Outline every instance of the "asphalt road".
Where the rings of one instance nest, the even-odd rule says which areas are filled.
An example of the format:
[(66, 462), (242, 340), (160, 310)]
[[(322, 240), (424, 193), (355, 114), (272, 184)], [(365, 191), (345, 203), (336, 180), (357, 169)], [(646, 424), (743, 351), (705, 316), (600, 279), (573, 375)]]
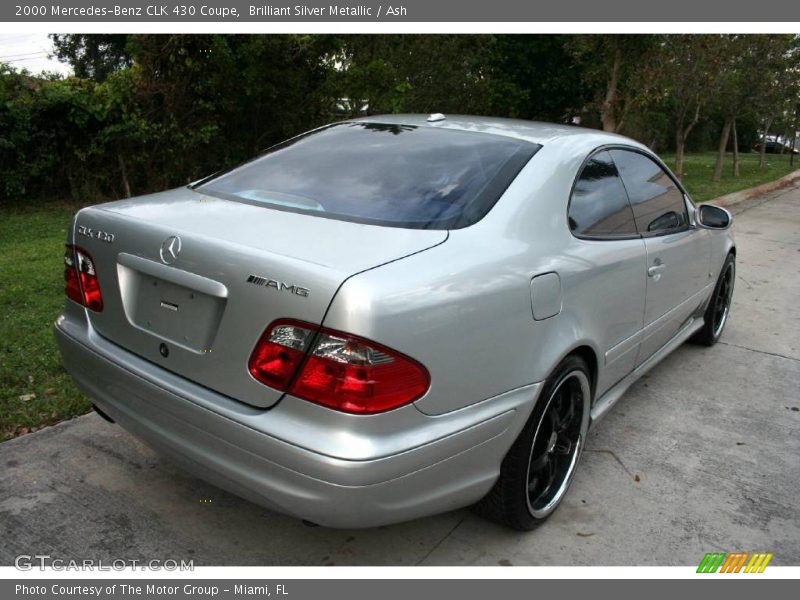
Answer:
[(199, 565), (695, 565), (709, 551), (766, 551), (774, 553), (773, 564), (800, 564), (800, 246), (800, 188), (791, 188), (755, 199), (737, 208), (738, 273), (731, 317), (720, 344), (710, 349), (685, 344), (636, 384), (589, 436), (586, 452), (571, 490), (557, 513), (539, 530), (525, 535), (491, 524), (464, 510), (394, 526), (368, 530), (346, 531), (307, 527), (295, 519), (270, 512), (185, 474), (119, 428), (91, 414), (0, 445), (0, 564), (10, 565), (16, 555), (44, 553), (60, 559), (192, 559)]

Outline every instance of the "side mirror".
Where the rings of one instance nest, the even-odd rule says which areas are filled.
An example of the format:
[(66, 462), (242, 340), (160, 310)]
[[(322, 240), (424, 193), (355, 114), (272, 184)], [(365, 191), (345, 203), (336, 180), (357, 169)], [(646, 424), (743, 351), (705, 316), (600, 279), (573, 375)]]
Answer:
[(730, 212), (723, 208), (708, 204), (702, 204), (697, 208), (696, 217), (697, 223), (704, 228), (718, 230), (724, 230), (729, 228), (732, 224), (733, 218)]

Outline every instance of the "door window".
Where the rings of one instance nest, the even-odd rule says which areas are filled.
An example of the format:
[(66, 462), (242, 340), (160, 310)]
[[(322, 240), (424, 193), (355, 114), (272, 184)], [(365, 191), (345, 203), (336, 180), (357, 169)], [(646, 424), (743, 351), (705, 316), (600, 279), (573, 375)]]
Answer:
[(631, 207), (616, 167), (608, 151), (604, 150), (593, 155), (585, 164), (574, 186), (568, 209), (568, 220), (570, 229), (575, 236), (596, 239), (630, 238), (638, 236)]
[(629, 197), (638, 231), (644, 235), (657, 235), (682, 231), (688, 227), (688, 216), (683, 194), (669, 174), (656, 162), (642, 153), (613, 148), (610, 152)]

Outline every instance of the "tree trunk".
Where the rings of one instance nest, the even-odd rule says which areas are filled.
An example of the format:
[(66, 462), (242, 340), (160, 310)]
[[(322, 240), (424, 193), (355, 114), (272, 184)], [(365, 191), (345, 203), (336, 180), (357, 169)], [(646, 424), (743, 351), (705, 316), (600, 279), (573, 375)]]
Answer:
[(132, 196), (131, 189), (128, 178), (125, 163), (122, 154), (118, 154), (118, 160), (121, 172), (121, 175), (124, 193), (126, 198), (130, 198)]
[(614, 133), (620, 133), (623, 127), (630, 105), (633, 102), (628, 98), (626, 97), (621, 111), (619, 113), (619, 120), (617, 121)]
[(739, 168), (739, 160), (738, 137), (736, 125), (736, 120), (735, 117), (732, 121), (733, 147), (733, 177), (739, 177), (740, 173)]
[(716, 182), (721, 181), (722, 173), (724, 165), (724, 161), (733, 118), (729, 117), (726, 117), (724, 122), (719, 141), (718, 151), (714, 170), (712, 180)]
[(766, 119), (765, 124), (760, 151), (759, 164), (759, 169), (765, 169), (765, 160), (767, 140), (768, 132), (770, 127), (772, 123), (772, 119)]
[(615, 112), (619, 74), (622, 64), (622, 54), (621, 49), (618, 45), (615, 52), (611, 75), (608, 84), (605, 98), (601, 108), (601, 118), (603, 130), (609, 132), (616, 132), (618, 128)]
[(693, 128), (699, 120), (700, 108), (699, 101), (696, 105), (692, 121), (685, 125), (685, 111), (679, 117), (676, 129), (676, 148), (675, 171), (674, 173), (679, 180), (682, 180), (683, 175), (685, 142)]
[(675, 170), (674, 173), (679, 180), (682, 180), (684, 163), (684, 153), (685, 139), (683, 135), (683, 129), (679, 127), (676, 133), (676, 140)]

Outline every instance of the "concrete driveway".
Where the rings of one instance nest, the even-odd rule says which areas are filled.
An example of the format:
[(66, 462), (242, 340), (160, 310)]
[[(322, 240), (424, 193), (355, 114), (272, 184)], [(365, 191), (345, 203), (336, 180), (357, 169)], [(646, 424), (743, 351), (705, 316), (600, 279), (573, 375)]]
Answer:
[(739, 205), (735, 228), (739, 248), (735, 303), (723, 340), (711, 350), (686, 344), (632, 388), (591, 435), (575, 483), (557, 514), (539, 530), (525, 535), (491, 524), (464, 510), (400, 525), (369, 530), (345, 531), (307, 527), (297, 520), (270, 512), (184, 474), (119, 428), (91, 414), (0, 445), (0, 564), (11, 564), (16, 555), (43, 553), (62, 559), (194, 559), (196, 565), (629, 565), (694, 565), (709, 551), (774, 551), (773, 564), (800, 564), (800, 199), (800, 188), (790, 188)]

